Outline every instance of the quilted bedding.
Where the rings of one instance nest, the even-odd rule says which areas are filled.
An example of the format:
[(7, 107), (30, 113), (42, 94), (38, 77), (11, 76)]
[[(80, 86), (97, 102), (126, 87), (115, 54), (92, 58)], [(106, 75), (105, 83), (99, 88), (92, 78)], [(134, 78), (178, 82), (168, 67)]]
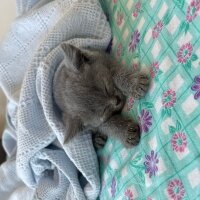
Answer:
[(101, 165), (100, 169), (102, 182), (102, 187), (100, 199), (105, 200), (112, 199), (143, 200), (163, 200), (167, 199), (178, 200), (196, 200), (200, 199), (200, 0), (111, 0), (102, 0), (102, 5), (107, 16), (112, 29), (113, 38), (109, 45), (109, 49), (116, 59), (129, 67), (138, 70), (147, 70), (152, 80), (150, 91), (144, 99), (137, 101), (131, 97), (128, 100), (125, 109), (125, 114), (131, 115), (134, 119), (139, 121), (142, 131), (142, 137), (140, 145), (130, 150), (125, 149), (120, 143), (111, 138), (103, 149), (98, 152), (101, 160)]

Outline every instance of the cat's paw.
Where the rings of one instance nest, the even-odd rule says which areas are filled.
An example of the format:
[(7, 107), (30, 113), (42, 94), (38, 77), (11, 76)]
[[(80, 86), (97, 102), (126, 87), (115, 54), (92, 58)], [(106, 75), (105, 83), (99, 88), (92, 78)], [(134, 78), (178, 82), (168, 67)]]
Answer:
[(145, 74), (142, 73), (138, 75), (138, 78), (137, 83), (134, 89), (132, 96), (137, 99), (138, 99), (145, 96), (148, 90), (150, 85), (150, 81), (149, 77)]
[(138, 124), (137, 124), (132, 123), (128, 125), (126, 132), (124, 136), (124, 138), (123, 142), (125, 146), (125, 147), (130, 148), (139, 144), (140, 140), (140, 128)]
[(92, 136), (93, 144), (96, 149), (98, 149), (103, 148), (107, 141), (107, 136), (98, 132), (96, 134), (95, 132)]

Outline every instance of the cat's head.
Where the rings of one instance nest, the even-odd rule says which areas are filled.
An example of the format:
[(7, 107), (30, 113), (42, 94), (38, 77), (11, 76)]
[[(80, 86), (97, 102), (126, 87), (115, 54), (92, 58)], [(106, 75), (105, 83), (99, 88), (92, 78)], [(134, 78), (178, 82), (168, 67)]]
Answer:
[(121, 91), (115, 86), (109, 64), (108, 60), (108, 56), (104, 53), (100, 51), (87, 50), (79, 49), (71, 45), (63, 43), (62, 47), (65, 57), (63, 64), (64, 71), (65, 75), (62, 81), (62, 87), (64, 91), (60, 91), (64, 94), (63, 99), (67, 112), (68, 112), (75, 117), (79, 117), (84, 125), (87, 126), (97, 127), (104, 122), (111, 116), (116, 112), (120, 112), (123, 107), (125, 102), (125, 99)]

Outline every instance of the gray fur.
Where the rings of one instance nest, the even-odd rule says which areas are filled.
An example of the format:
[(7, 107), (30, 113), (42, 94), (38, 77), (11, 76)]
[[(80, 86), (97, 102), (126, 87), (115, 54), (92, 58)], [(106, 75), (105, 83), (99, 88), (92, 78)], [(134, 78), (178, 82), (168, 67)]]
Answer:
[(123, 67), (109, 55), (101, 51), (80, 49), (68, 44), (63, 43), (61, 47), (63, 51), (65, 58), (62, 64), (58, 69), (55, 74), (53, 85), (53, 94), (56, 103), (63, 113), (63, 121), (67, 128), (68, 135), (66, 141), (72, 138), (78, 131), (85, 129), (90, 129), (96, 132), (98, 132), (96, 141), (106, 141), (104, 135), (102, 140), (99, 139), (99, 134), (103, 134), (109, 136), (117, 137), (127, 148), (139, 144), (140, 132), (138, 124), (133, 121), (119, 114), (125, 103), (125, 97), (130, 95), (136, 98), (143, 97), (147, 92), (149, 84), (149, 78), (144, 74), (139, 74), (131, 70), (129, 70)]

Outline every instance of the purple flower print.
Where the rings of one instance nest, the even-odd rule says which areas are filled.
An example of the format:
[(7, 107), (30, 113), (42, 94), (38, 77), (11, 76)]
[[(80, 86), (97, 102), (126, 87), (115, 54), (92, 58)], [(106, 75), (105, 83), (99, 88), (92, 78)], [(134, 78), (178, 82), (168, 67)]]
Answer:
[(132, 15), (136, 18), (137, 18), (138, 14), (137, 10), (136, 12), (135, 10)]
[(186, 20), (186, 21), (190, 23), (191, 22), (197, 17), (198, 13), (200, 10), (200, 0), (193, 0), (190, 4), (187, 9)]
[(139, 119), (141, 126), (142, 132), (146, 132), (144, 133), (148, 132), (150, 127), (151, 127), (152, 123), (152, 116), (150, 112), (150, 111), (143, 109), (139, 118)]
[(156, 39), (159, 35), (163, 28), (163, 23), (164, 22), (160, 21), (153, 27), (152, 34), (153, 39)]
[(135, 8), (132, 15), (136, 18), (137, 18), (139, 12), (140, 12), (141, 7), (141, 3), (142, 2), (138, 1), (135, 6)]
[(172, 180), (168, 183), (168, 185), (167, 189), (168, 195), (169, 195), (171, 199), (176, 200), (182, 200), (185, 194), (185, 190), (182, 182), (180, 182), (182, 181), (178, 179), (174, 179)]
[(169, 89), (165, 91), (162, 96), (162, 103), (165, 108), (170, 108), (175, 104), (176, 100), (176, 95), (175, 91), (171, 90), (173, 89)]
[(129, 189), (128, 188), (125, 192), (125, 196), (127, 200), (134, 200), (133, 196), (133, 192)]
[(129, 44), (129, 51), (132, 51), (133, 52), (136, 48), (140, 40), (140, 34), (138, 30), (135, 30), (132, 35), (131, 38), (131, 40)]
[(159, 64), (156, 60), (156, 62), (153, 62), (151, 65), (150, 71), (150, 75), (152, 79), (155, 77), (159, 70)]
[(114, 177), (113, 178), (111, 184), (111, 193), (112, 197), (115, 197), (116, 189), (116, 181)]
[(177, 152), (184, 152), (186, 147), (187, 147), (187, 140), (186, 135), (182, 132), (178, 132), (174, 134), (171, 140), (172, 149)]
[(185, 43), (187, 44), (183, 44), (180, 48), (177, 54), (177, 61), (180, 63), (185, 64), (190, 58), (192, 54), (193, 48), (191, 44), (189, 43)]
[(139, 0), (135, 5), (135, 9), (139, 10), (141, 7), (141, 2)]
[(191, 88), (193, 91), (197, 91), (196, 92), (194, 96), (194, 99), (198, 100), (196, 99), (200, 98), (200, 74), (199, 76), (195, 76), (194, 81), (194, 83)]
[(158, 170), (157, 163), (158, 165), (159, 159), (157, 157), (157, 153), (156, 153), (152, 150), (150, 154), (149, 155), (145, 155), (146, 160), (145, 161), (144, 163), (145, 167), (145, 173), (149, 173), (149, 177), (151, 178), (152, 176), (156, 176), (155, 175)]

